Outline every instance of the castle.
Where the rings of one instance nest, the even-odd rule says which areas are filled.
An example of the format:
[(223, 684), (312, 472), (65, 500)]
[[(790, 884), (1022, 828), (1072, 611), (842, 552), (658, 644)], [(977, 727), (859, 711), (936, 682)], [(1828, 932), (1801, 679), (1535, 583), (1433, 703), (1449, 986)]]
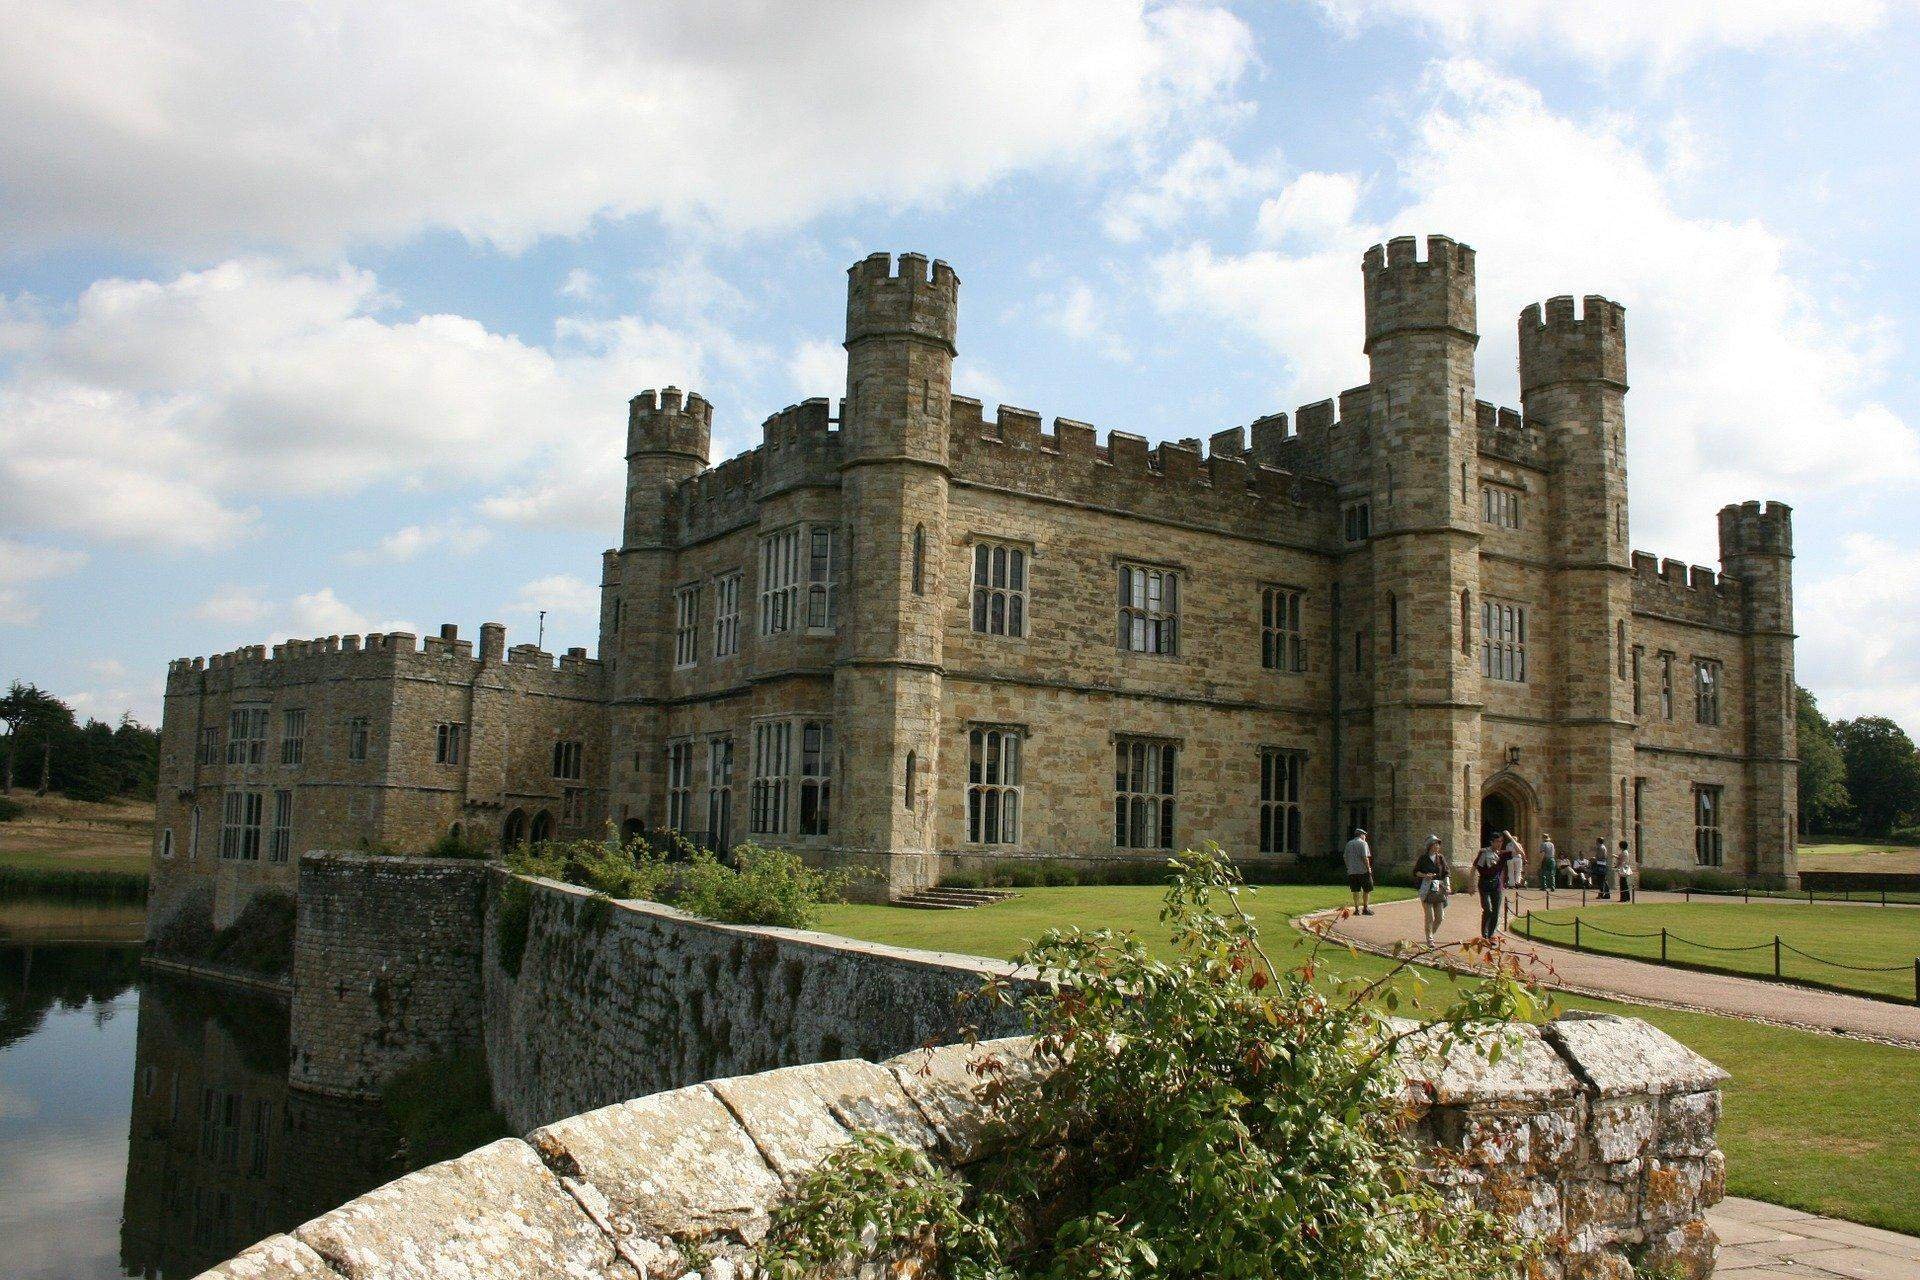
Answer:
[(710, 467), (708, 401), (670, 388), (630, 403), (624, 536), (604, 557), (598, 659), (576, 649), (559, 659), (483, 625), (477, 651), (455, 631), (322, 638), (172, 663), (167, 684), (155, 857), (156, 917), (195, 896), (224, 924), (260, 886), (292, 887), (299, 853), (322, 848), (419, 850), (450, 831), (490, 843), (670, 827), (717, 848), (751, 839), (875, 869), (896, 898), (963, 866), (1016, 859), (1145, 859), (1214, 839), (1245, 862), (1327, 854), (1361, 825), (1384, 867), (1405, 866), (1432, 832), (1460, 864), (1491, 826), (1572, 853), (1628, 839), (1645, 867), (1722, 867), (1777, 883), (1794, 878), (1796, 785), (1790, 511), (1751, 501), (1719, 512), (1720, 572), (1629, 551), (1624, 309), (1601, 297), (1555, 297), (1519, 316), (1521, 409), (1477, 401), (1474, 251), (1436, 235), (1395, 239), (1364, 254), (1366, 386), (1211, 437), (1160, 444), (1002, 405), (993, 418), (952, 388), (960, 283), (951, 267), (914, 254), (871, 256), (849, 269), (844, 399), (812, 399), (770, 417), (760, 447)]

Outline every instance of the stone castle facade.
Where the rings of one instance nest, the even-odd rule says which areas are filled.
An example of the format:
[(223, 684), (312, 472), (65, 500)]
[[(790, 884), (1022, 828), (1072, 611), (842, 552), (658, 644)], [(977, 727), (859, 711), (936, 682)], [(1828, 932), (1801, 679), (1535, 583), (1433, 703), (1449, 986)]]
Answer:
[(1376, 245), (1363, 259), (1369, 383), (1294, 414), (1151, 448), (1142, 437), (1001, 406), (993, 418), (952, 388), (960, 282), (946, 263), (875, 254), (849, 270), (845, 398), (809, 400), (770, 417), (761, 446), (710, 467), (710, 404), (698, 395), (645, 392), (630, 404), (626, 514), (621, 545), (604, 556), (599, 658), (550, 656), (483, 626), (479, 653), (456, 635), (335, 637), (173, 663), (165, 708), (156, 882), (163, 898), (199, 892), (227, 919), (260, 883), (293, 884), (292, 861), (307, 848), (421, 847), (452, 829), (489, 841), (670, 827), (721, 848), (749, 838), (878, 869), (896, 897), (982, 860), (1144, 858), (1214, 839), (1245, 861), (1322, 855), (1364, 825), (1384, 866), (1406, 865), (1430, 832), (1461, 862), (1491, 825), (1572, 853), (1628, 839), (1646, 867), (1718, 866), (1779, 882), (1794, 877), (1796, 788), (1790, 510), (1754, 501), (1720, 511), (1720, 572), (1629, 550), (1624, 309), (1600, 297), (1555, 298), (1520, 315), (1520, 410), (1476, 399), (1474, 252), (1441, 236)]

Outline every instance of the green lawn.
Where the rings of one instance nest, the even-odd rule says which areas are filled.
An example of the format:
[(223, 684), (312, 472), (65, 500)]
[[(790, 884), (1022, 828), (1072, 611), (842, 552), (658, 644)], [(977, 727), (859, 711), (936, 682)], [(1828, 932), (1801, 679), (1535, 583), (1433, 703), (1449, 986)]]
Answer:
[[(1728, 1156), (1728, 1192), (1908, 1233), (1920, 1230), (1920, 1075), (1920, 1052), (1725, 1018), (1568, 997), (1566, 1006), (1639, 1017), (1661, 1028), (1730, 1071), (1719, 1138)], [(931, 912), (872, 906), (831, 907), (819, 927), (865, 940), (1008, 958), (1045, 928), (1072, 925), (1131, 929), (1150, 940), (1159, 935), (1159, 890), (1147, 886), (1023, 890), (1015, 901), (967, 911)], [(1347, 900), (1338, 887), (1262, 887), (1248, 902), (1252, 914), (1267, 921), (1265, 941), (1298, 954), (1304, 940), (1281, 924), (1282, 918)], [(1388, 960), (1334, 948), (1322, 950), (1329, 969), (1367, 977), (1385, 972)], [(1441, 998), (1453, 978), (1436, 976), (1431, 984)], [(1830, 908), (1859, 914), (1879, 914), (1879, 908)]]
[(1920, 847), (1882, 843), (1839, 840), (1806, 840), (1799, 845), (1798, 858), (1802, 870), (1909, 873), (1920, 872)]
[[(1915, 995), (1913, 962), (1920, 956), (1920, 908), (1694, 901), (1690, 903), (1592, 904), (1583, 909), (1562, 908), (1533, 914), (1532, 936), (1542, 941), (1571, 946), (1575, 916), (1582, 920), (1582, 948), (1657, 961), (1661, 953), (1660, 929), (1668, 929), (1667, 956), (1673, 962), (1771, 977), (1774, 972), (1773, 938), (1782, 939), (1781, 972), (1783, 978), (1911, 1001)], [(1863, 973), (1822, 964), (1793, 953), (1788, 946), (1842, 964), (1892, 971)], [(1600, 930), (1655, 936), (1625, 938), (1612, 936)], [(1755, 950), (1715, 951), (1707, 947), (1759, 947)]]

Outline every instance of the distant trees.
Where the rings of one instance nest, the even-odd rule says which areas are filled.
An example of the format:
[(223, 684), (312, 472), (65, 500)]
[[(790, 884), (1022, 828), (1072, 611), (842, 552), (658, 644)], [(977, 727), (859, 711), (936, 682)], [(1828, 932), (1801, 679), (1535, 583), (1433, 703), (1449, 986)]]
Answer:
[(80, 725), (70, 705), (33, 685), (14, 681), (0, 697), (0, 724), (5, 725), (5, 737), (0, 739), (0, 793), (9, 793), (27, 777), (38, 794), (56, 790), (80, 800), (104, 800), (119, 796), (152, 797), (157, 773), (159, 734), (125, 714), (117, 726), (91, 719)]
[(1889, 718), (1872, 716), (1837, 722), (1833, 730), (1844, 760), (1850, 807), (1858, 832), (1871, 836), (1887, 836), (1920, 814), (1920, 757), (1911, 738)]
[(1831, 830), (1847, 819), (1850, 801), (1846, 778), (1846, 763), (1832, 725), (1821, 712), (1813, 693), (1797, 686), (1797, 732), (1799, 764), (1799, 813), (1802, 832)]

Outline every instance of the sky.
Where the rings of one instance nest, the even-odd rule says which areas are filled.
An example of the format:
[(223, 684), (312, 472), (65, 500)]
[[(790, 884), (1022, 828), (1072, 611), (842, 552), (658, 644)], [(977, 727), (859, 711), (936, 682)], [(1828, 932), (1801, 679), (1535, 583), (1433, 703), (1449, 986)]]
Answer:
[(319, 0), (249, 7), (199, 0), (0, 0), (0, 469), (0, 678), (35, 681), (90, 716), (158, 721), (166, 660), (284, 638), (502, 621), (518, 644), (545, 622), (548, 649), (595, 643), (599, 552), (618, 539), (626, 400), (647, 387), (697, 388), (714, 403), (715, 460), (756, 444), (763, 417), (804, 397), (841, 394), (845, 267), (872, 251), (919, 251), (952, 262), (962, 280), (957, 392), (1164, 440), (1204, 435), (1362, 383), (1360, 255), (1387, 236), (1447, 233), (1478, 250), (1480, 396), (1516, 405), (1515, 318), (1530, 300), (1600, 292), (1627, 307), (1629, 467), (1634, 547), (1712, 566), (1718, 507), (1756, 497), (1794, 506), (1800, 677), (1831, 715), (1885, 714), (1920, 724), (1920, 0), (1376, 0), (715, 3), (710, 0)]

